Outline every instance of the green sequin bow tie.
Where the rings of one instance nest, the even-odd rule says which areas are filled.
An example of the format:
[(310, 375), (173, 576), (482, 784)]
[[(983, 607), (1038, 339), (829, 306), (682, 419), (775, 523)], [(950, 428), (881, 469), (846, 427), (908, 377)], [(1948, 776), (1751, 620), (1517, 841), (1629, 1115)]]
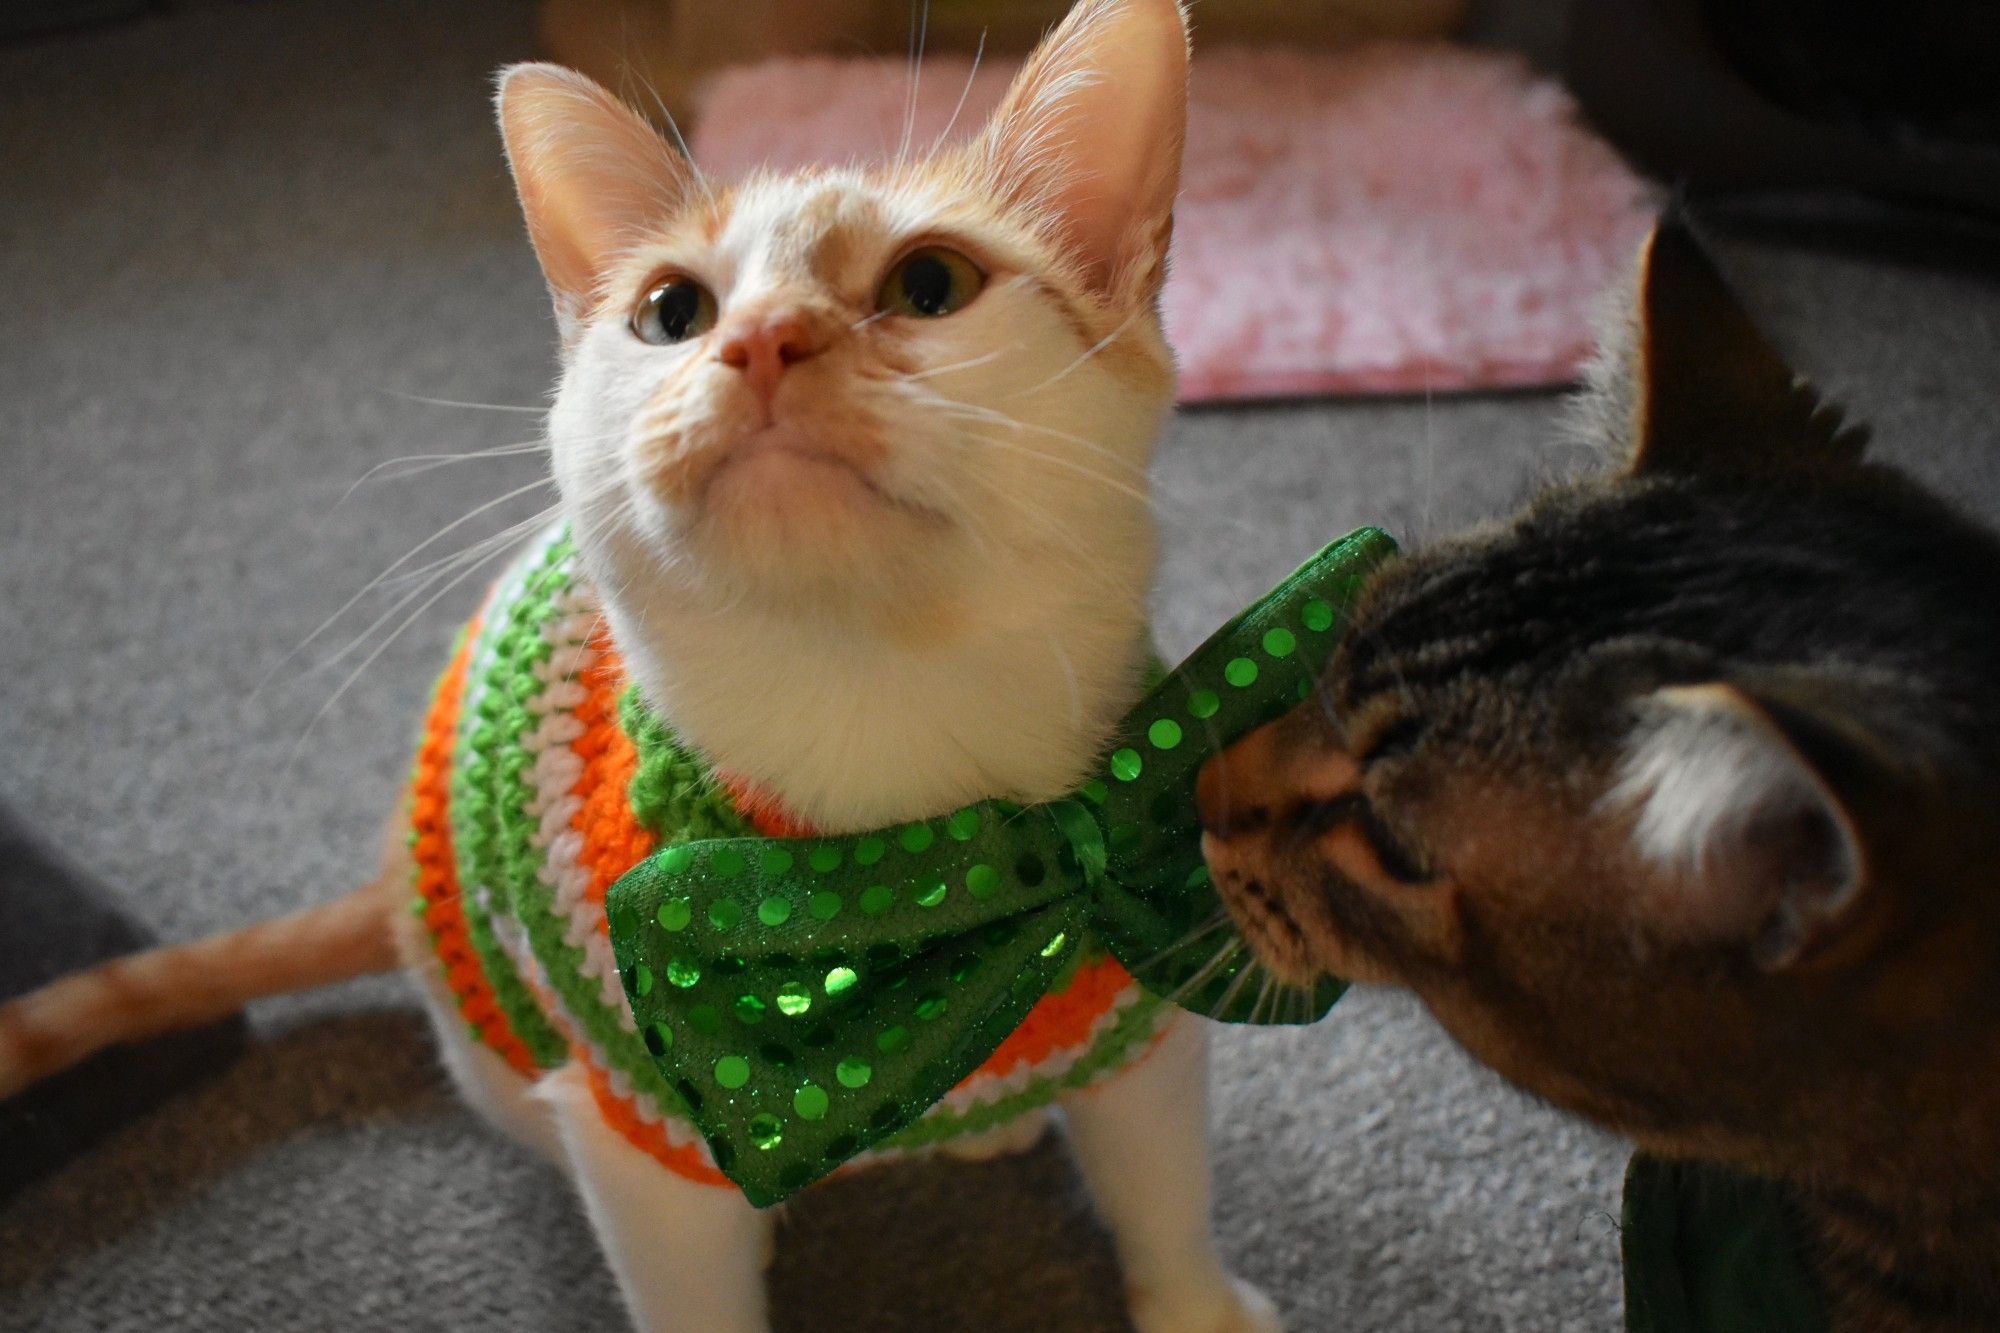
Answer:
[(992, 1054), (1042, 996), (1060, 988), (1089, 949), (1107, 950), (1152, 994), (1223, 1021), (1314, 1021), (1344, 989), (1335, 979), (1276, 1003), (1261, 971), (1234, 935), (1202, 862), (1194, 789), (1199, 768), (1213, 753), (1302, 700), (1331, 655), (1348, 607), (1367, 573), (1396, 551), (1387, 534), (1366, 528), (1328, 547), (1207, 641), (1130, 711), (1097, 777), (1067, 799), (1030, 807), (995, 801), (860, 837), (716, 840), (669, 846), (638, 865), (609, 890), (611, 939), (639, 1033), (723, 1171), (760, 1207), (778, 1202), (914, 1121)]

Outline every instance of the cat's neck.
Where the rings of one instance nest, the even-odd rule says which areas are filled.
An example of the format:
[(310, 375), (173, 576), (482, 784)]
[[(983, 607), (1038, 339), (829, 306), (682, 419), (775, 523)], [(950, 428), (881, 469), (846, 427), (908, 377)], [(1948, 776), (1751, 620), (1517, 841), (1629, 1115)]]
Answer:
[(1140, 688), (1147, 649), (1142, 609), (1135, 606), (1070, 607), (1038, 620), (971, 624), (948, 634), (892, 636), (733, 606), (705, 607), (698, 599), (669, 597), (608, 602), (604, 609), (627, 668), (651, 706), (725, 775), (754, 784), (807, 824), (834, 834), (940, 814), (979, 799), (1047, 800), (1075, 787)]

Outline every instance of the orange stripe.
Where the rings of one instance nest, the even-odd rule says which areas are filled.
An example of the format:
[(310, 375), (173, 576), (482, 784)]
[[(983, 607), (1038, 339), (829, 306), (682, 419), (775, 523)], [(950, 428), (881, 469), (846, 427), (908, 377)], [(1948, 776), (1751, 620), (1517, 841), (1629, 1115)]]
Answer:
[(696, 1182), (716, 1186), (730, 1186), (732, 1182), (711, 1165), (702, 1150), (694, 1144), (676, 1146), (669, 1141), (662, 1126), (642, 1119), (630, 1099), (619, 1096), (611, 1087), (605, 1074), (579, 1050), (572, 1054), (585, 1068), (592, 1093), (605, 1120), (631, 1143), (674, 1173)]
[(594, 922), (601, 934), (609, 931), (602, 909), (609, 887), (654, 851), (657, 841), (653, 833), (639, 824), (631, 808), (628, 791), (640, 761), (636, 748), (619, 723), (619, 701), (626, 684), (622, 660), (603, 638), (598, 639), (588, 666), (578, 679), (585, 695), (572, 714), (583, 730), (570, 746), (582, 762), (582, 770), (571, 792), (582, 801), (570, 824), (580, 837), (579, 862), (589, 873), (585, 899), (599, 909)]
[(462, 1016), (512, 1068), (532, 1080), (542, 1073), (529, 1051), (507, 1022), (470, 940), (450, 833), (449, 798), (453, 754), (469, 659), (480, 622), (475, 618), (439, 685), (417, 755), (410, 799), (416, 887), (425, 904), (423, 919), (432, 934), (448, 988), (457, 999)]
[(1122, 991), (1135, 983), (1125, 968), (1110, 957), (1080, 966), (1067, 987), (1040, 1000), (1021, 1023), (965, 1082), (988, 1076), (1004, 1076), (1022, 1065), (1038, 1064), (1056, 1053), (1086, 1044), (1097, 1021), (1112, 1008)]

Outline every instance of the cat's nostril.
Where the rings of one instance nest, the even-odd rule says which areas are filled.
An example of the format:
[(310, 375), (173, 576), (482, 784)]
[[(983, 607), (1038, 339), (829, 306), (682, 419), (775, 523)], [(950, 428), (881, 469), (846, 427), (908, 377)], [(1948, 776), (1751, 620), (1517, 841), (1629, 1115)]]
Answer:
[(726, 333), (715, 352), (718, 361), (745, 374), (759, 391), (769, 393), (785, 370), (822, 352), (828, 344), (810, 322), (800, 317), (791, 316), (773, 319), (749, 321)]

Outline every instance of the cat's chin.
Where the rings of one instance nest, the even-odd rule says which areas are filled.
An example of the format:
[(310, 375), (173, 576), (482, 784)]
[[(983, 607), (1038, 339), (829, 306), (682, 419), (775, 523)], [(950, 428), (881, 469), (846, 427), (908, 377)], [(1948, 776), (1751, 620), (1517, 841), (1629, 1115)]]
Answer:
[(743, 589), (842, 597), (905, 582), (918, 571), (935, 563), (936, 548), (951, 527), (944, 515), (900, 498), (877, 480), (866, 465), (803, 435), (771, 428), (737, 446), (715, 468), (687, 513), (692, 520), (686, 531), (699, 563)]

